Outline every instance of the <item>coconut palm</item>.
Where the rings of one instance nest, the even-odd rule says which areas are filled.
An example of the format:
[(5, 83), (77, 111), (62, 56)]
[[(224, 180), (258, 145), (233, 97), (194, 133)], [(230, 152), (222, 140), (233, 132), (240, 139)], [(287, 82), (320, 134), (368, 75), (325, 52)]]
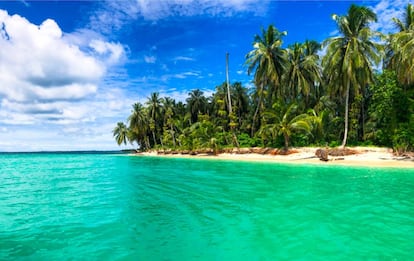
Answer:
[(188, 108), (191, 114), (191, 118), (193, 124), (198, 120), (198, 115), (205, 112), (206, 111), (207, 103), (207, 99), (204, 95), (202, 91), (198, 89), (192, 91), (189, 93), (189, 97), (186, 100), (187, 104), (187, 108)]
[(125, 146), (127, 142), (128, 132), (129, 131), (126, 125), (122, 122), (118, 122), (116, 127), (115, 127), (113, 131), (113, 135), (115, 138), (118, 145), (121, 145), (123, 142)]
[(321, 69), (319, 63), (319, 57), (317, 53), (320, 49), (320, 44), (314, 41), (306, 41), (304, 44), (296, 43), (287, 49), (288, 59), (288, 66), (285, 79), (286, 83), (289, 87), (287, 95), (292, 100), (296, 99), (299, 97), (305, 99), (305, 107), (309, 107), (309, 97), (311, 93), (315, 93), (314, 89), (315, 85), (321, 82)]
[(165, 128), (169, 129), (170, 134), (172, 139), (174, 149), (176, 147), (176, 143), (174, 127), (175, 120), (174, 122), (175, 110), (174, 112), (175, 104), (175, 100), (169, 97), (166, 97), (162, 99), (162, 103), (164, 119), (164, 124)]
[(377, 17), (371, 9), (361, 6), (351, 5), (346, 15), (341, 16), (333, 15), (333, 18), (337, 24), (340, 36), (330, 38), (323, 43), (327, 48), (327, 53), (324, 58), (323, 63), (325, 74), (332, 95), (338, 95), (345, 99), (344, 134), (341, 147), (345, 147), (347, 142), (349, 105), (351, 86), (354, 93), (358, 93), (370, 83), (374, 82), (373, 66), (379, 63), (380, 57), (381, 46), (373, 41), (375, 34), (368, 26), (369, 22), (376, 21)]
[[(153, 137), (154, 146), (158, 145), (157, 144), (156, 134), (158, 130), (162, 125), (161, 108), (161, 99), (159, 98), (159, 94), (158, 92), (154, 92), (150, 94), (150, 95), (147, 99), (146, 103), (150, 120), (149, 122), (149, 126)], [(162, 139), (161, 142), (162, 144)]]
[(148, 121), (149, 121), (147, 112), (143, 105), (140, 103), (136, 103), (132, 106), (133, 108), (131, 114), (128, 118), (130, 132), (130, 141), (135, 140), (138, 144), (140, 147), (144, 147), (149, 148), (148, 135), (147, 137), (148, 129)]
[(286, 64), (286, 52), (282, 47), (282, 37), (288, 33), (278, 31), (273, 25), (269, 25), (268, 30), (262, 29), (262, 35), (256, 35), (253, 44), (253, 49), (246, 56), (246, 63), (248, 66), (248, 72), (249, 76), (254, 71), (254, 82), (256, 86), (258, 97), (257, 107), (252, 120), (252, 124), (251, 135), (253, 136), (255, 129), (256, 121), (263, 101), (264, 91), (265, 87), (270, 87), (271, 91), (269, 93), (271, 96), (281, 94), (280, 85), (280, 80)]
[(391, 55), (390, 64), (391, 68), (395, 69), (398, 78), (400, 82), (405, 85), (409, 85), (414, 83), (414, 7), (412, 4), (408, 4), (405, 11), (404, 15), (403, 20), (396, 18), (392, 19), (399, 30), (400, 31), (390, 36)]
[(297, 114), (298, 104), (293, 103), (286, 105), (282, 105), (282, 103), (275, 103), (272, 109), (265, 112), (264, 116), (266, 119), (267, 124), (263, 125), (260, 132), (268, 132), (274, 138), (279, 135), (283, 135), (284, 141), (284, 150), (287, 151), (289, 147), (290, 138), (293, 133), (298, 132), (304, 132), (310, 134), (311, 130), (311, 126), (312, 120), (310, 114)]
[(250, 104), (249, 103), (249, 97), (247, 92), (247, 88), (243, 87), (241, 83), (237, 82), (232, 85), (232, 92), (234, 108), (238, 120), (238, 124), (239, 128), (242, 128), (244, 122), (247, 118), (248, 113)]

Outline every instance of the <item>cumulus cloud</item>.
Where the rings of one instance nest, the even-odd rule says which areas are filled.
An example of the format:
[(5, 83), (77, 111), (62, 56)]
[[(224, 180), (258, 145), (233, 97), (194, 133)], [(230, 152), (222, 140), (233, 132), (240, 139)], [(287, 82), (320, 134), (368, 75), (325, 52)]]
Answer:
[(39, 25), (35, 25), (19, 15), (10, 16), (6, 11), (0, 9), (0, 70), (0, 95), (1, 117), (0, 122), (18, 124), (25, 124), (38, 123), (46, 120), (60, 122), (90, 120), (78, 104), (80, 100), (88, 99), (96, 95), (99, 83), (104, 76), (109, 66), (115, 64), (123, 57), (124, 49), (120, 44), (107, 42), (98, 37), (92, 38), (85, 37), (82, 32), (71, 34), (64, 33), (54, 20), (48, 19)]

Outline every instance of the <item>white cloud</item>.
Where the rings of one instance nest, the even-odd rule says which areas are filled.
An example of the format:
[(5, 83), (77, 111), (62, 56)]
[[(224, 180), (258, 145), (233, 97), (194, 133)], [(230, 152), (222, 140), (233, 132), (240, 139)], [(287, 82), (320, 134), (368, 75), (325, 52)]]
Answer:
[(177, 62), (178, 61), (195, 61), (195, 59), (190, 57), (182, 56), (178, 56), (174, 58), (173, 57), (173, 61)]
[(411, 2), (407, 0), (392, 0), (394, 1), (386, 0), (381, 0), (379, 3), (373, 6), (373, 10), (377, 15), (378, 21), (370, 26), (373, 30), (377, 30), (383, 33), (395, 32), (396, 28), (391, 18), (397, 18), (402, 19), (402, 16), (407, 5)]
[[(173, 74), (167, 74), (163, 75), (160, 77), (161, 81), (166, 82), (171, 79), (173, 78), (178, 79), (185, 79), (189, 77), (200, 77), (200, 72), (192, 71), (187, 71), (189, 72), (185, 72)], [(159, 78), (155, 78), (152, 80), (156, 80)]]
[[(117, 121), (124, 121), (136, 97), (132, 97), (119, 87), (121, 84), (117, 79), (116, 86), (113, 77), (123, 74), (116, 66), (125, 61), (127, 49), (119, 43), (108, 42), (99, 33), (83, 29), (69, 33), (63, 32), (55, 21), (48, 19), (39, 25), (35, 25), (19, 15), (10, 16), (6, 11), (0, 9), (0, 151), (61, 150), (100, 149), (118, 149), (112, 138), (111, 132)], [(9, 142), (11, 133), (13, 133), (13, 140)]]
[(156, 61), (157, 60), (155, 56), (146, 56), (145, 54), (144, 59), (145, 62), (150, 64), (154, 64)]
[(90, 47), (94, 49), (100, 56), (100, 60), (105, 60), (107, 64), (114, 64), (118, 62), (123, 58), (124, 54), (124, 48), (119, 44), (118, 44), (107, 42), (100, 40), (92, 40), (90, 43)]
[(38, 26), (18, 15), (9, 16), (6, 11), (0, 10), (0, 23), (2, 27), (0, 37), (0, 86), (1, 112), (0, 123), (15, 124), (32, 124), (44, 122), (66, 123), (80, 121), (93, 121), (93, 117), (88, 116), (88, 106), (80, 105), (79, 101), (93, 98), (97, 93), (98, 87), (109, 66), (114, 65), (124, 57), (124, 49), (120, 44), (107, 42), (103, 40), (95, 34), (96, 38), (89, 38), (92, 34), (86, 31), (80, 31), (73, 34), (64, 34), (55, 21), (48, 19)]
[(150, 21), (156, 22), (174, 16), (192, 16), (205, 15), (227, 17), (235, 15), (239, 13), (249, 13), (253, 15), (262, 15), (266, 13), (270, 0), (182, 0), (128, 0), (118, 1), (106, 0), (101, 2), (101, 9), (90, 17), (90, 24), (92, 28), (105, 32), (109, 32), (120, 29), (128, 22), (141, 18)]

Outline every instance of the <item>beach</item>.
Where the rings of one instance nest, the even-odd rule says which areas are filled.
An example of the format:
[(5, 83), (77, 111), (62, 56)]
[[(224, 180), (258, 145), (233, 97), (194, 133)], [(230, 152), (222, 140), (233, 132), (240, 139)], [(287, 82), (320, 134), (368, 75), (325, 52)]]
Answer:
[(323, 161), (316, 157), (315, 152), (320, 148), (313, 148), (307, 147), (305, 148), (294, 148), (290, 149), (291, 153), (287, 155), (276, 155), (255, 153), (242, 151), (239, 154), (237, 151), (222, 153), (215, 155), (205, 153), (201, 153), (196, 155), (184, 154), (161, 153), (156, 151), (139, 153), (135, 155), (149, 156), (172, 157), (201, 158), (223, 160), (248, 161), (259, 162), (270, 162), (278, 163), (301, 164), (332, 165), (342, 165), (372, 167), (410, 168), (414, 168), (414, 160), (412, 157), (404, 156), (398, 156), (394, 155), (392, 149), (388, 148), (372, 147), (353, 147), (349, 148), (356, 154), (341, 156), (328, 156), (328, 161)]

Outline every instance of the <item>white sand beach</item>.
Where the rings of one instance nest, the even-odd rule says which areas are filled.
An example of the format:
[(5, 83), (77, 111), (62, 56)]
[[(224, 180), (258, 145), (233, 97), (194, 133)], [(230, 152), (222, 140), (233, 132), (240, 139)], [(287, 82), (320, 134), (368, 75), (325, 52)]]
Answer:
[(163, 154), (155, 152), (146, 152), (137, 154), (137, 155), (150, 156), (173, 157), (198, 158), (206, 158), (222, 160), (258, 161), (263, 162), (275, 162), (297, 164), (302, 164), (335, 165), (366, 166), (364, 167), (382, 167), (405, 168), (414, 168), (414, 160), (412, 157), (404, 156), (395, 156), (392, 151), (393, 150), (388, 148), (368, 147), (352, 147), (350, 149), (357, 153), (356, 154), (344, 156), (329, 156), (327, 161), (322, 161), (314, 155), (318, 148), (294, 148), (290, 150), (294, 153), (287, 155), (276, 155), (253, 153), (221, 153), (217, 155), (201, 154), (194, 155), (184, 154)]

